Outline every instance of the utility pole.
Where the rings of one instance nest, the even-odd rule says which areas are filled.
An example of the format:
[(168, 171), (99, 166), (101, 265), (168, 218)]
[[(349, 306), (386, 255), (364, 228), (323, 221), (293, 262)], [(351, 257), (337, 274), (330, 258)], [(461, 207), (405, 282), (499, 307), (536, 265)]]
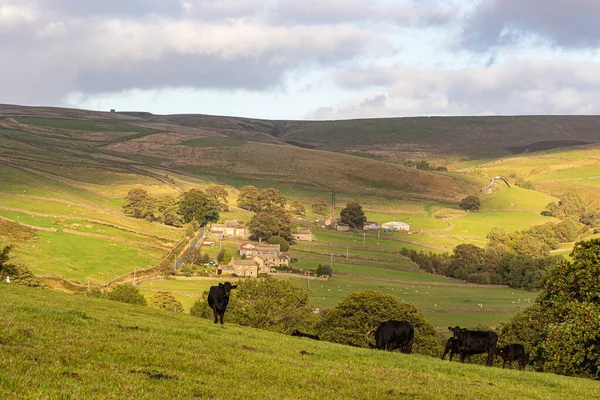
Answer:
[(333, 220), (335, 213), (335, 191), (331, 191), (332, 199), (332, 203), (331, 216)]
[(367, 233), (363, 232), (363, 247), (366, 247), (365, 243), (366, 239), (366, 234)]
[(347, 249), (346, 258), (348, 261), (349, 253), (349, 247), (347, 244)]

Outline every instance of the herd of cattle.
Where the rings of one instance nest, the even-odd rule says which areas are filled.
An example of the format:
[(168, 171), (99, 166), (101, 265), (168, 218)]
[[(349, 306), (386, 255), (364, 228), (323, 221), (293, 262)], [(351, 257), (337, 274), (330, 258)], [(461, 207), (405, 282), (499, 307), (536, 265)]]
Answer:
[[(449, 354), (450, 362), (455, 354), (459, 354), (461, 363), (466, 359), (470, 362), (471, 355), (487, 353), (487, 365), (492, 365), (494, 355), (500, 356), (503, 360), (503, 369), (508, 361), (510, 368), (513, 362), (517, 360), (519, 369), (524, 369), (529, 360), (522, 344), (511, 344), (501, 348), (497, 348), (498, 337), (496, 333), (491, 331), (484, 331), (468, 330), (457, 326), (448, 328), (454, 335), (447, 340), (442, 360)], [(380, 324), (375, 333), (375, 344), (372, 348), (390, 351), (397, 349), (406, 354), (411, 354), (415, 338), (414, 326), (405, 320), (390, 320)], [(214, 314), (214, 323), (223, 324), (223, 317), (228, 304), (231, 290), (237, 287), (226, 281), (210, 288), (208, 296), (208, 303)], [(319, 336), (301, 332), (297, 329), (292, 332), (292, 336), (306, 337), (316, 340), (320, 340)]]

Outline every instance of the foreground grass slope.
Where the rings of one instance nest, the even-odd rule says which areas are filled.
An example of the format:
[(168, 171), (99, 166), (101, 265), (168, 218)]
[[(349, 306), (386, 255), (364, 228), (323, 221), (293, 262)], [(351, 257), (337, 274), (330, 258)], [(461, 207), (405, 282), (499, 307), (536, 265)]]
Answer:
[(65, 398), (216, 398), (325, 399), (334, 398), (365, 399), (403, 398), (420, 399), (460, 398), (469, 399), (590, 399), (598, 393), (598, 382), (552, 375), (446, 362), (427, 357), (353, 348), (324, 342), (318, 342), (227, 324), (223, 327), (190, 316), (169, 314), (148, 308), (3, 284), (0, 288), (0, 303), (12, 305), (5, 309), (0, 326), (0, 397), (10, 399)]

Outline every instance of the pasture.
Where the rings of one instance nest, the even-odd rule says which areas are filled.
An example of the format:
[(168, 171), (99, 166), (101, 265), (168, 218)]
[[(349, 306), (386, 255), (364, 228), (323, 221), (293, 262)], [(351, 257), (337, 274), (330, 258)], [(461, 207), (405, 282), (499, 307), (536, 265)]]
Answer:
[(333, 398), (364, 399), (367, 394), (370, 399), (409, 398), (422, 399), (443, 398), (504, 399), (509, 398), (590, 399), (597, 390), (597, 382), (554, 375), (454, 363), (429, 357), (362, 349), (267, 332), (226, 323), (224, 327), (216, 326), (210, 321), (184, 315), (176, 315), (145, 307), (10, 285), (0, 288), (0, 303), (12, 305), (5, 310), (0, 330), (2, 353), (0, 360), (0, 397), (8, 399), (37, 398), (64, 398), (66, 393), (73, 398), (134, 398), (141, 399), (170, 398), (264, 398), (266, 389), (271, 398), (329, 399)]
[[(518, 289), (460, 286), (460, 283), (447, 279), (443, 282), (437, 281), (435, 276), (419, 273), (406, 272), (404, 277), (406, 281), (415, 280), (415, 282), (395, 282), (390, 279), (399, 279), (397, 274), (395, 278), (372, 276), (350, 276), (338, 275), (329, 280), (317, 280), (291, 276), (287, 274), (274, 274), (279, 279), (289, 280), (295, 285), (310, 289), (311, 293), (310, 299), (312, 306), (322, 308), (333, 308), (351, 292), (374, 290), (393, 295), (402, 301), (413, 303), (428, 317), (432, 316), (434, 326), (442, 329), (448, 325), (475, 326), (481, 324), (489, 326), (496, 326), (533, 302), (538, 293)], [(224, 276), (219, 279), (214, 278), (157, 280), (142, 282), (140, 286), (141, 290), (152, 289), (173, 292), (183, 304), (187, 313), (194, 301), (180, 294), (199, 295), (217, 282), (224, 282), (233, 278)], [(439, 284), (448, 284), (457, 286), (447, 286)], [(150, 291), (143, 294), (152, 295)], [(433, 278), (427, 282), (427, 277)]]

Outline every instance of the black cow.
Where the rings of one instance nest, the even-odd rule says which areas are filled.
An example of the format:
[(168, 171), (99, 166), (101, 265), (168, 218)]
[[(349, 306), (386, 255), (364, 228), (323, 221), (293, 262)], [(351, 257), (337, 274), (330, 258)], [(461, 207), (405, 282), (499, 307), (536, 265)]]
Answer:
[(376, 348), (378, 349), (391, 351), (395, 349), (399, 348), (402, 353), (410, 354), (411, 353), (414, 340), (414, 328), (407, 320), (390, 320), (380, 324), (375, 333)]
[(470, 356), (473, 354), (477, 354), (488, 353), (486, 365), (493, 365), (493, 357), (496, 352), (496, 346), (498, 338), (496, 333), (491, 331), (470, 331), (466, 329), (462, 329), (458, 326), (454, 327), (449, 327), (449, 331), (453, 332), (460, 355), (461, 362), (464, 362), (466, 357), (470, 363)]
[(214, 315), (214, 323), (217, 323), (220, 318), (220, 324), (223, 324), (223, 318), (226, 308), (228, 304), (231, 290), (236, 288), (238, 285), (232, 285), (228, 282), (223, 283), (219, 283), (219, 285), (210, 287), (208, 298), (208, 302), (209, 306), (213, 309)]
[(457, 340), (453, 337), (451, 337), (447, 340), (444, 352), (441, 359), (444, 360), (445, 356), (449, 353), (449, 360), (452, 361), (454, 354), (459, 353), (459, 349), (458, 347)]
[(512, 361), (518, 361), (519, 369), (524, 369), (529, 360), (525, 352), (524, 346), (520, 344), (511, 344), (496, 350), (496, 355), (499, 355), (503, 360), (503, 369), (507, 361), (509, 364), (509, 368), (512, 368)]
[(302, 332), (296, 329), (291, 333), (291, 336), (304, 337), (306, 337), (315, 340), (320, 340), (320, 337), (317, 335), (310, 334)]

